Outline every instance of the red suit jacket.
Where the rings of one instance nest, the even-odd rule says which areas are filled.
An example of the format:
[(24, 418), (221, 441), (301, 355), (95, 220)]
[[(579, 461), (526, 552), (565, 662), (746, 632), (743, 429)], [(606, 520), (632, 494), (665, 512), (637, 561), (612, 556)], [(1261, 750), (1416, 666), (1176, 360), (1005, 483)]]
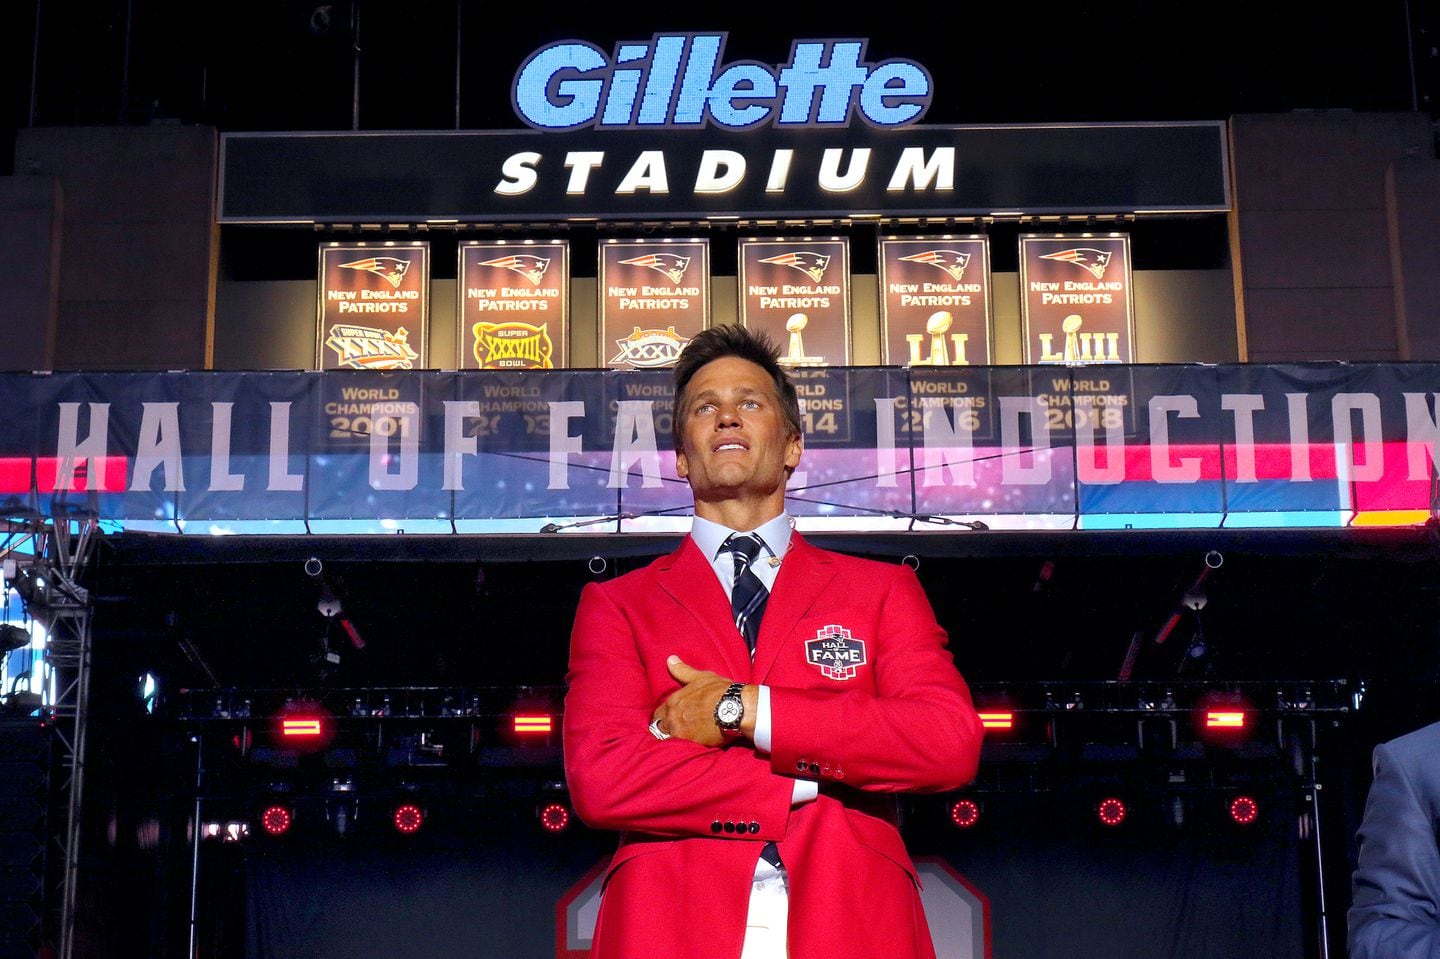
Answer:
[[(895, 792), (957, 789), (974, 778), (982, 735), (981, 726), (925, 595), (910, 567), (833, 554), (794, 536), (769, 598), (753, 660), (731, 617), (729, 602), (707, 559), (688, 536), (678, 551), (613, 581), (585, 587), (572, 637), (563, 737), (568, 783), (577, 813), (590, 827), (623, 831), (620, 846), (608, 869), (592, 951), (601, 959), (736, 959), (741, 952), (752, 877), (763, 843), (776, 841), (790, 878), (789, 957), (934, 957), (914, 869), (896, 826)], [(672, 652), (694, 667), (771, 688), (772, 753), (761, 757), (746, 740), (726, 748), (707, 748), (685, 740), (658, 741), (646, 730), (654, 708), (678, 687), (665, 666)], [(791, 808), (795, 777), (819, 781), (819, 798)]]

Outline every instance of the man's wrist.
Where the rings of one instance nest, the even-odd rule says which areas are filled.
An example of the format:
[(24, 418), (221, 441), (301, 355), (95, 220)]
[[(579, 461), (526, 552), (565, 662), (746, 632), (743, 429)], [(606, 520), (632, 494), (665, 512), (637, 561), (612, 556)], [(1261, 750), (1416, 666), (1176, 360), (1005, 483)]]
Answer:
[(744, 706), (744, 714), (741, 721), (740, 734), (753, 742), (759, 709), (759, 687), (754, 684), (746, 684), (741, 691), (741, 699)]

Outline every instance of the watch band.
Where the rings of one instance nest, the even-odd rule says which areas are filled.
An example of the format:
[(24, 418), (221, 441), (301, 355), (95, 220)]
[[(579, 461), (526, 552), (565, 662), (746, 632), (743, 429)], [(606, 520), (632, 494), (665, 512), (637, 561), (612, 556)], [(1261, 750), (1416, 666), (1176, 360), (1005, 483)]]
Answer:
[[(735, 682), (730, 685), (717, 703), (714, 714), (716, 723), (725, 737), (734, 737), (740, 735), (740, 727), (744, 717), (744, 708), (742, 694), (745, 684), (740, 682)], [(725, 718), (733, 714), (733, 718)]]

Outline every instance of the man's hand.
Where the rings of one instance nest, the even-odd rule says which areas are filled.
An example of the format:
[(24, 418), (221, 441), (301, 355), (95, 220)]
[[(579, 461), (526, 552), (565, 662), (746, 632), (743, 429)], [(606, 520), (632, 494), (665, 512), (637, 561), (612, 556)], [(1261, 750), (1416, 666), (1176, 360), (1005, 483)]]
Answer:
[[(683, 686), (668, 697), (655, 711), (653, 716), (662, 731), (673, 737), (687, 739), (705, 746), (719, 747), (729, 742), (715, 721), (715, 707), (732, 681), (709, 671), (696, 670), (672, 654), (667, 661), (668, 672)], [(758, 700), (757, 687), (747, 684), (742, 691), (744, 711), (740, 729), (742, 735), (748, 738), (753, 736)]]

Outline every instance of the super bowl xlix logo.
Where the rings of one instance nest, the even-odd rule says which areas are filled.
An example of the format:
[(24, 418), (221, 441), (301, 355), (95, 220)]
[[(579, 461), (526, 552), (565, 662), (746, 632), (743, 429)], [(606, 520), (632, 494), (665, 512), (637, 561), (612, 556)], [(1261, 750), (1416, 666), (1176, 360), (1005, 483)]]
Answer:
[(805, 642), (807, 662), (818, 668), (824, 677), (839, 681), (849, 680), (857, 676), (858, 668), (867, 664), (865, 641), (854, 639), (848, 630), (838, 625), (828, 625), (818, 630), (815, 639)]

